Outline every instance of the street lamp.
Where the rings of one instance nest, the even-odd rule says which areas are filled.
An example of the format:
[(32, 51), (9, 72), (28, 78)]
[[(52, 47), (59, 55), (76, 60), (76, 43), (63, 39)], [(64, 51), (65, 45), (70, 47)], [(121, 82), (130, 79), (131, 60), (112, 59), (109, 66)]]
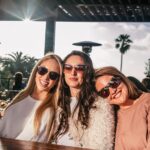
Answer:
[(100, 46), (103, 44), (93, 42), (91, 41), (80, 41), (82, 42), (73, 43), (73, 45), (78, 46), (82, 46), (82, 51), (88, 54), (89, 56), (89, 53), (93, 52), (92, 51), (92, 47), (95, 46)]

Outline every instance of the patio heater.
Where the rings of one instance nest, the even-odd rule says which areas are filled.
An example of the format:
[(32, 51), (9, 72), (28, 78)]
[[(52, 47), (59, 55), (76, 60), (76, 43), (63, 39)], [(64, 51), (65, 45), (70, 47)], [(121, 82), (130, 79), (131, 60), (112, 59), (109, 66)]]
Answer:
[(72, 45), (78, 46), (82, 46), (82, 51), (88, 54), (89, 56), (89, 53), (93, 52), (92, 51), (92, 47), (95, 46), (101, 46), (102, 44), (90, 41), (80, 41), (82, 42), (73, 43)]

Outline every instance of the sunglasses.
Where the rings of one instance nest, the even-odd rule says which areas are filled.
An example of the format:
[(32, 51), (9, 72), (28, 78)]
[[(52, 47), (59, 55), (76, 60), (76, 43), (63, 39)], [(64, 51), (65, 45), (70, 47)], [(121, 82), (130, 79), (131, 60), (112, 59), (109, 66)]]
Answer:
[(64, 64), (64, 71), (68, 73), (69, 73), (74, 69), (76, 70), (74, 71), (81, 73), (79, 72), (84, 72), (86, 70), (87, 66), (83, 64), (81, 64), (73, 66), (69, 64)]
[(121, 82), (121, 78), (117, 76), (113, 76), (112, 78), (107, 85), (98, 92), (97, 93), (98, 95), (104, 98), (107, 98), (110, 94), (109, 87), (110, 89), (110, 87), (114, 89), (118, 87), (122, 81)]
[(59, 78), (59, 74), (57, 72), (51, 71), (50, 70), (50, 73), (47, 68), (40, 66), (38, 66), (37, 71), (39, 75), (43, 75), (42, 76), (49, 72), (49, 77), (49, 79), (53, 80), (57, 80), (55, 79)]

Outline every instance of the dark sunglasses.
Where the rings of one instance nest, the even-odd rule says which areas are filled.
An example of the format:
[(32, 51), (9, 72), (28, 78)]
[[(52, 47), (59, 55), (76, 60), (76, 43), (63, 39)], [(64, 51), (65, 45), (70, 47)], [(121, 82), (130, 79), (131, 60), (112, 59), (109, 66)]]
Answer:
[(114, 76), (112, 78), (106, 86), (96, 93), (98, 94), (98, 95), (104, 98), (107, 98), (110, 94), (109, 87), (110, 89), (110, 87), (115, 89), (116, 88), (120, 85), (121, 81), (122, 82), (120, 77)]
[(87, 66), (83, 64), (81, 64), (73, 66), (69, 64), (64, 64), (64, 71), (68, 73), (70, 73), (74, 67), (75, 71), (80, 72), (84, 72), (86, 70)]
[(53, 80), (57, 80), (55, 79), (59, 78), (59, 74), (57, 72), (51, 71), (50, 70), (50, 73), (47, 68), (40, 66), (38, 66), (37, 71), (39, 75), (45, 75), (45, 74), (49, 72), (49, 76), (49, 79)]

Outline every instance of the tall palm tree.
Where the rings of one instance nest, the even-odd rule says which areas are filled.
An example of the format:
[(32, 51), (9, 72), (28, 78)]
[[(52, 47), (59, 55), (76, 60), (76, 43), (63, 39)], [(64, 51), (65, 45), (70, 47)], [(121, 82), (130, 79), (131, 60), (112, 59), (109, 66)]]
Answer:
[(132, 42), (131, 38), (130, 40), (130, 35), (126, 34), (123, 34), (119, 35), (119, 37), (115, 39), (116, 44), (115, 47), (120, 50), (121, 56), (121, 57), (120, 71), (122, 71), (123, 60), (123, 56), (125, 53), (126, 52), (130, 49), (130, 45)]

